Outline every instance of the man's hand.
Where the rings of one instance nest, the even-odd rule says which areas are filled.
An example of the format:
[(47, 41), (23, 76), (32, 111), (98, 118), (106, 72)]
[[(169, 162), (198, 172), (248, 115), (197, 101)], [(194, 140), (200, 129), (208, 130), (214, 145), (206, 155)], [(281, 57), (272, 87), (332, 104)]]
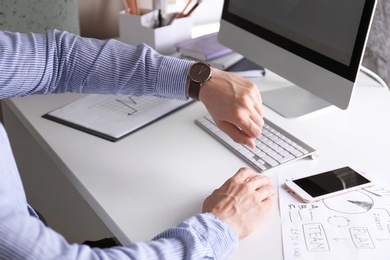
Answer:
[(247, 145), (253, 149), (255, 144), (253, 139), (257, 137), (261, 134), (264, 123), (263, 119), (264, 115), (260, 93), (257, 87), (254, 83), (235, 74), (213, 69), (213, 78), (204, 83), (200, 91), (199, 98), (204, 104), (215, 122), (220, 129), (232, 138), (235, 142)]
[(233, 228), (240, 239), (244, 238), (252, 232), (260, 223), (262, 215), (271, 208), (272, 202), (270, 197), (275, 194), (275, 189), (271, 186), (271, 182), (267, 176), (257, 174), (248, 168), (241, 168), (234, 176), (229, 179), (218, 189), (213, 192), (204, 202), (202, 212), (209, 212), (213, 214), (228, 223)]

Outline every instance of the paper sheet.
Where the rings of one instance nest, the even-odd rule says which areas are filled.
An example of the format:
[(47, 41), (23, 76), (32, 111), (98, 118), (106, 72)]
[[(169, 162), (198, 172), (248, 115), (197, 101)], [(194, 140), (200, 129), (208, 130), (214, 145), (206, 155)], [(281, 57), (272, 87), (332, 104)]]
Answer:
[(294, 259), (323, 260), (338, 259), (358, 259), (381, 260), (390, 259), (390, 188), (379, 185), (341, 195), (313, 203), (302, 203), (285, 190), (282, 186), (287, 179), (291, 180), (301, 176), (297, 174), (280, 174), (278, 176), (279, 204), (281, 216), (284, 256), (285, 260)]
[(142, 127), (187, 104), (192, 101), (184, 101), (161, 99), (155, 97), (147, 96), (138, 97), (132, 96), (102, 95), (98, 95), (92, 94), (48, 113), (44, 117), (70, 126), (89, 133), (114, 141)]

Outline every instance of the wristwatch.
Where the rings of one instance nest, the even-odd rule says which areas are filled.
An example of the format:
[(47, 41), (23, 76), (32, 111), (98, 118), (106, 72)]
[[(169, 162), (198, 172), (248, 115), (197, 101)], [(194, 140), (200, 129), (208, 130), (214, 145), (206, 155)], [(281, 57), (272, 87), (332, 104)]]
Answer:
[(211, 79), (212, 77), (212, 72), (211, 67), (209, 64), (202, 62), (195, 62), (191, 67), (189, 73), (189, 85), (188, 94), (190, 98), (197, 100), (199, 100), (199, 95), (200, 89), (203, 83)]

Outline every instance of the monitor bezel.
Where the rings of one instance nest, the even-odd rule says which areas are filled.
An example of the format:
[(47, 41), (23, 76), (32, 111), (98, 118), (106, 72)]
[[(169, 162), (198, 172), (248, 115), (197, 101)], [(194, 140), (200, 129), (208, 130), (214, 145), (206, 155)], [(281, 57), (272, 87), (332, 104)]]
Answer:
[(372, 16), (372, 11), (375, 5), (375, 0), (366, 0), (363, 10), (361, 22), (360, 22), (355, 43), (352, 54), (351, 60), (349, 65), (344, 64), (326, 56), (318, 52), (297, 43), (287, 38), (249, 21), (228, 11), (230, 0), (225, 0), (223, 7), (221, 19), (222, 19), (259, 37), (277, 46), (302, 58), (353, 82), (356, 80), (361, 61), (364, 51), (365, 43), (369, 29)]

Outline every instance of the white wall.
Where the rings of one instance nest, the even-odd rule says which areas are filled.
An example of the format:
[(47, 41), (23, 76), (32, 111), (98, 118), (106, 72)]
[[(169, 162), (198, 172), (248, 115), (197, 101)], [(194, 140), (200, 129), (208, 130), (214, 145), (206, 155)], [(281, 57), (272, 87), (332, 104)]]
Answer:
[[(0, 9), (2, 13), (0, 16), (0, 29), (12, 30), (21, 32), (32, 31), (37, 31), (41, 32), (47, 29), (56, 28), (62, 30), (66, 30), (80, 34), (84, 36), (105, 39), (119, 36), (118, 23), (118, 12), (123, 9), (122, 0), (63, 0), (59, 1), (45, 0), (20, 0), (16, 1), (0, 1)], [(195, 26), (207, 23), (215, 23), (219, 21), (222, 12), (223, 0), (204, 0), (192, 15)], [(172, 11), (175, 6), (181, 10), (184, 6), (187, 0), (164, 0), (169, 3), (176, 2), (173, 6), (171, 3), (168, 9)], [(142, 6), (150, 6), (151, 0), (140, 0)], [(80, 30), (78, 26), (80, 22)]]
[(79, 34), (78, 4), (78, 0), (59, 0), (55, 1), (49, 0), (26, 0), (8, 1), (2, 0), (0, 3), (0, 9), (1, 13), (0, 18), (0, 29), (21, 32), (36, 32), (40, 33), (55, 28), (61, 30), (65, 30)]
[[(118, 20), (118, 12), (124, 9), (121, 0), (79, 0), (80, 31), (81, 35), (89, 37), (102, 38), (102, 39), (115, 37), (119, 37)], [(194, 23), (194, 25), (199, 25), (207, 23), (215, 23), (219, 21), (222, 12), (223, 0), (203, 0), (203, 1), (192, 15)], [(181, 10), (184, 6), (187, 0), (165, 0), (171, 2), (176, 1), (175, 5), (171, 4), (165, 9), (169, 12), (172, 11)], [(140, 0), (141, 7), (147, 8), (151, 8), (152, 0)]]
[[(195, 25), (207, 24), (208, 23), (214, 23), (219, 22), (219, 20), (221, 16), (223, 4), (224, 0), (203, 0), (199, 6), (197, 8), (192, 15), (193, 19)], [(184, 7), (187, 2), (186, 0), (176, 0), (176, 3), (177, 9), (182, 10), (183, 6)], [(196, 0), (191, 1), (196, 2)]]

